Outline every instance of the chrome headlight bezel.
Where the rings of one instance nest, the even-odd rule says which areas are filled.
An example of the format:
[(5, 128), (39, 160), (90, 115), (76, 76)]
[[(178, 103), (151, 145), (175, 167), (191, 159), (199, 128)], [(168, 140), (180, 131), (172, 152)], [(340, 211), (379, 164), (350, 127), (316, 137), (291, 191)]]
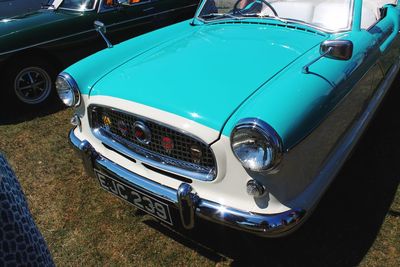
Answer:
[[(58, 76), (55, 83), (56, 89), (59, 97), (64, 104), (69, 107), (75, 107), (79, 106), (81, 102), (81, 98), (79, 88), (76, 82), (72, 77), (71, 75), (65, 72), (61, 72)], [(68, 87), (69, 88), (60, 88), (60, 83), (64, 82)]]
[[(282, 141), (280, 137), (276, 131), (268, 124), (260, 119), (254, 118), (247, 118), (239, 121), (233, 130), (230, 137), (231, 148), (233, 153), (245, 169), (251, 171), (261, 173), (271, 173), (276, 172), (278, 166), (282, 159), (283, 155), (283, 148)], [(235, 139), (240, 131), (248, 131), (259, 137), (261, 142), (268, 144), (269, 152), (269, 160), (267, 164), (260, 166), (250, 166), (249, 161), (245, 161), (247, 160), (238, 155), (237, 151), (238, 147), (235, 143)]]

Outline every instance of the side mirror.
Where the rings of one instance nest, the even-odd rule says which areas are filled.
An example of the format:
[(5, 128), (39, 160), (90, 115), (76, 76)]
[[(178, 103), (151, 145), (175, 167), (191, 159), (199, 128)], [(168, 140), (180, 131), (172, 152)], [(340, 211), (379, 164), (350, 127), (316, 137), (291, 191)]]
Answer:
[(105, 24), (100, 21), (96, 20), (95, 22), (94, 20), (94, 26), (95, 30), (99, 33), (106, 43), (108, 48), (112, 48), (113, 46), (110, 41), (109, 41), (105, 35), (106, 31), (106, 27)]
[(348, 60), (352, 57), (353, 49), (353, 44), (351, 41), (347, 40), (327, 40), (322, 43), (320, 47), (320, 52), (322, 56), (333, 59), (342, 60)]
[(102, 32), (104, 35), (106, 32), (106, 28), (104, 24), (105, 23), (103, 23), (100, 21), (96, 21), (98, 20), (94, 21), (94, 27), (97, 32)]

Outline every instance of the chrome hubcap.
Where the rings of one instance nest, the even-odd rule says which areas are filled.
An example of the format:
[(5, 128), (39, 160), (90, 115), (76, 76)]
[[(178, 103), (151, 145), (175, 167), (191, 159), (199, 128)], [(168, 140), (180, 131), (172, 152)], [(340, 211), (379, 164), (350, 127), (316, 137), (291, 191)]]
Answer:
[(42, 102), (50, 95), (51, 89), (51, 79), (46, 71), (38, 67), (29, 67), (22, 70), (16, 77), (14, 85), (15, 92), (18, 98), (25, 103), (30, 104), (37, 104)]

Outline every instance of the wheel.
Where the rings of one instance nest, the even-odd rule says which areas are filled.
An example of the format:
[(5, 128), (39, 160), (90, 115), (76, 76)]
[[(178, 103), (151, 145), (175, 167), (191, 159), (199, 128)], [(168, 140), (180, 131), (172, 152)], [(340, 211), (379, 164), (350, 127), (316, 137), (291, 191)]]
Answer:
[(28, 58), (22, 58), (8, 67), (5, 73), (6, 91), (6, 101), (28, 106), (34, 106), (47, 103), (54, 95), (54, 81), (56, 74), (55, 68), (49, 63), (40, 58), (32, 57)]

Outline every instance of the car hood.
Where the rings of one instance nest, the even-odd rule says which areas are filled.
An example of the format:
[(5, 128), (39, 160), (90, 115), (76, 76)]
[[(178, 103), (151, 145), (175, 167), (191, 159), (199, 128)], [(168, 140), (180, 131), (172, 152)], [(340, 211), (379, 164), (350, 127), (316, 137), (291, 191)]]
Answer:
[(188, 35), (183, 35), (140, 54), (112, 71), (97, 82), (91, 90), (90, 95), (102, 95), (120, 98), (149, 106), (187, 118), (214, 129), (220, 131), (231, 114), (248, 98), (271, 78), (311, 48), (320, 43), (324, 38), (323, 36), (282, 27), (249, 24), (235, 25), (223, 24), (225, 25), (209, 25), (193, 27), (193, 32)]

